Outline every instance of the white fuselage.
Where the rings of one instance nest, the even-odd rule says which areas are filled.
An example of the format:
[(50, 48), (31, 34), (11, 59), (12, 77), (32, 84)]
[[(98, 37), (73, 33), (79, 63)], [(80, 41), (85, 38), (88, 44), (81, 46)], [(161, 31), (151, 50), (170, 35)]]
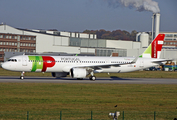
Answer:
[[(136, 58), (132, 57), (105, 57), (85, 56), (48, 56), (49, 58), (49, 60), (46, 56), (33, 56), (29, 57), (28, 55), (20, 55), (22, 56), (17, 56), (10, 58), (10, 60), (2, 64), (2, 67), (5, 69), (13, 71), (35, 72), (70, 72), (70, 69), (73, 68), (86, 68), (84, 69), (90, 68), (97, 67), (97, 69), (94, 69), (94, 73), (107, 72), (113, 73), (130, 72), (139, 70), (147, 68), (158, 65), (158, 63), (153, 63), (152, 61), (156, 59), (152, 58), (138, 58), (136, 62), (134, 63), (130, 63)], [(41, 59), (42, 57), (46, 57), (46, 58)]]

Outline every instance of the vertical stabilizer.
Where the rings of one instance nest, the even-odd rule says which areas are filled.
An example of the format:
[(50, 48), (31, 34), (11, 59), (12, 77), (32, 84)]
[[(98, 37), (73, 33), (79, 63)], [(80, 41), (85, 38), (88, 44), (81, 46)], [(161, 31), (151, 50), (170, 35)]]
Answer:
[(158, 34), (158, 35), (148, 47), (141, 56), (138, 57), (149, 58), (160, 58), (161, 50), (162, 48), (165, 35), (166, 34)]

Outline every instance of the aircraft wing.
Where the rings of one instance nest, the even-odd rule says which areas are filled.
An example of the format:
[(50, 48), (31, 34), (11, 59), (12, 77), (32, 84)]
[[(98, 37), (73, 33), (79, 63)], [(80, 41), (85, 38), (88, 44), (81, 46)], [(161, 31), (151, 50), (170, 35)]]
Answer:
[[(123, 63), (122, 64), (105, 64), (105, 65), (103, 64), (102, 65), (78, 65), (78, 66), (67, 66), (63, 68), (63, 71), (66, 72), (70, 71), (71, 68), (84, 68), (90, 71), (90, 70), (93, 71), (93, 70), (99, 70), (103, 68), (110, 68), (111, 66), (120, 67), (120, 65), (128, 64), (128, 63), (125, 63), (123, 64)], [(129, 64), (130, 64), (130, 63)]]
[(116, 67), (120, 67), (120, 65), (132, 64), (135, 62), (130, 62), (132, 63), (125, 63), (117, 64), (119, 63), (115, 64), (108, 64), (102, 65), (104, 64), (100, 65), (91, 65), (81, 66), (77, 66), (73, 68), (83, 68), (92, 69), (96, 70), (104, 68), (110, 68), (112, 66)]

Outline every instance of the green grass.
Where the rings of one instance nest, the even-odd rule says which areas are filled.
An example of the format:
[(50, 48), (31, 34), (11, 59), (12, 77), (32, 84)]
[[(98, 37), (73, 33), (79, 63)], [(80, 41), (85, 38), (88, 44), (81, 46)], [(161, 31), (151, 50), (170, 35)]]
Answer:
[[(26, 117), (26, 111), (30, 111), (32, 120), (34, 116), (39, 119), (45, 116), (44, 120), (45, 119), (52, 119), (52, 117), (57, 118), (62, 110), (63, 114), (63, 119), (79, 119), (80, 113), (84, 114), (90, 118), (90, 111), (93, 111), (95, 119), (98, 118), (103, 117), (103, 119), (107, 119), (108, 113), (116, 111), (125, 111), (125, 115), (127, 115), (127, 119), (129, 117), (135, 116), (135, 118), (139, 118), (141, 116), (143, 120), (142, 114), (146, 116), (151, 115), (148, 119), (153, 119), (153, 112), (155, 111), (159, 112), (160, 119), (169, 118), (168, 115), (172, 113), (171, 117), (176, 116), (177, 110), (177, 85), (170, 85), (138, 84), (83, 84), (65, 84), (43, 83), (0, 83), (0, 119), (10, 119), (14, 118), (18, 119), (18, 117), (23, 116), (20, 114), (25, 114), (24, 117)], [(7, 113), (11, 113), (12, 115), (6, 115)], [(19, 116), (12, 116), (17, 114), (18, 112)], [(68, 115), (71, 111), (72, 115)], [(113, 107), (118, 104), (118, 107)], [(86, 117), (81, 119), (87, 119)], [(165, 115), (163, 112), (166, 111)]]

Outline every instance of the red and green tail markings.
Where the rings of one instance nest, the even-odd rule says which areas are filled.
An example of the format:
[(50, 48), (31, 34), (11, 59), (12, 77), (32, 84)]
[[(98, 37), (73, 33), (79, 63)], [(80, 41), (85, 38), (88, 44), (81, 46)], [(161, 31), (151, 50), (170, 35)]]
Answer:
[(53, 57), (47, 56), (28, 56), (30, 61), (32, 61), (32, 68), (31, 72), (34, 72), (38, 69), (42, 71), (40, 72), (45, 72), (46, 71), (48, 67), (53, 67), (55, 64), (55, 59)]
[(160, 55), (163, 44), (164, 39), (165, 35), (166, 34), (159, 34), (148, 47), (141, 56), (138, 57), (149, 58), (160, 58)]

